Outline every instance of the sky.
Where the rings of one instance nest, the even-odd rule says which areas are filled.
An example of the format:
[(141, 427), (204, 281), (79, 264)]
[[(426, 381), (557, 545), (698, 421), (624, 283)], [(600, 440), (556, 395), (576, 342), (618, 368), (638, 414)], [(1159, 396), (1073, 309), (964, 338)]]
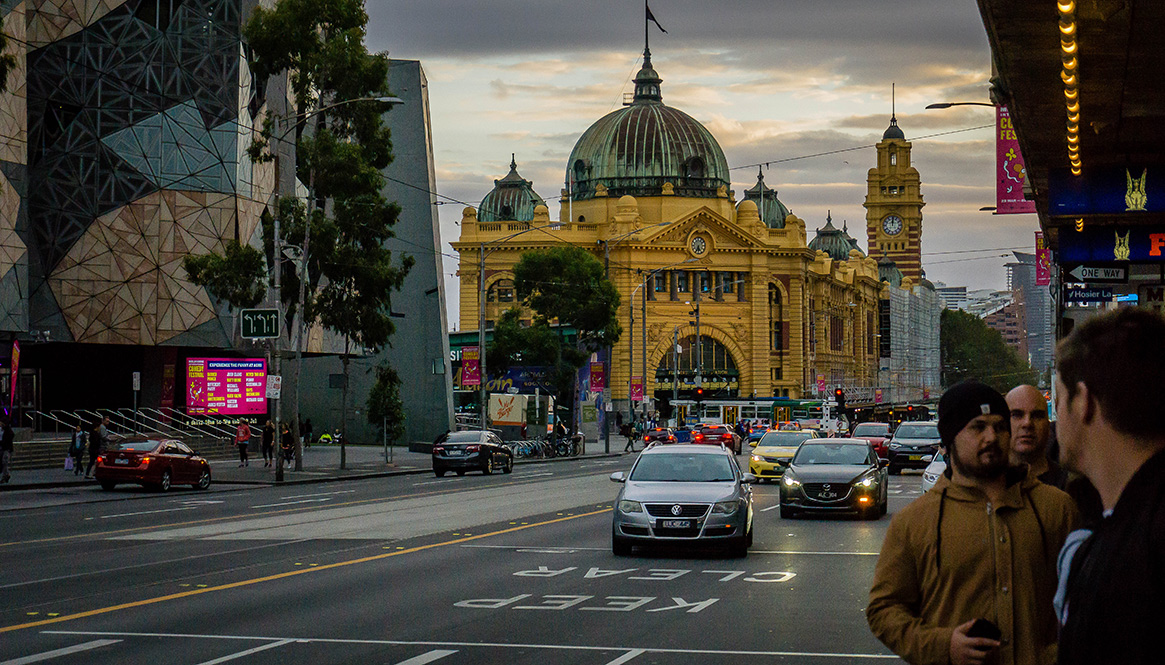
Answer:
[[(892, 83), (896, 90), (894, 109), (921, 177), (923, 198), (923, 266), (929, 279), (972, 289), (1004, 289), (1011, 250), (1033, 251), (1037, 215), (994, 215), (979, 208), (995, 205), (993, 109), (970, 106), (925, 111), (933, 101), (988, 101), (991, 55), (981, 18), (974, 0), (733, 0), (726, 1), (654, 0), (652, 12), (668, 33), (649, 28), (653, 65), (661, 76), (664, 103), (684, 111), (708, 127), (725, 152), (737, 197), (755, 182), (759, 163), (765, 163), (765, 181), (813, 233), (831, 214), (836, 226), (847, 223), (864, 250), (866, 173), (876, 162), (875, 144), (890, 122)], [(529, 0), (368, 0), (368, 50), (420, 61), (427, 75), (443, 247), (446, 291), (451, 327), (458, 321), (457, 259), (448, 242), (457, 240), (462, 208), (478, 204), (507, 170), (513, 152), (520, 172), (549, 203), (563, 187), (567, 159), (576, 140), (596, 120), (620, 106), (640, 65), (644, 43), (644, 9), (640, 0), (552, 2)], [(550, 203), (551, 219), (558, 218), (558, 204)]]

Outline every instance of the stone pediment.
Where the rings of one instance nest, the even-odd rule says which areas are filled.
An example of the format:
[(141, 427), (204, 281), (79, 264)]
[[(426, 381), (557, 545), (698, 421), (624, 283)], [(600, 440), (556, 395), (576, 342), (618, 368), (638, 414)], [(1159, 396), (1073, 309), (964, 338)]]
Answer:
[(766, 244), (760, 239), (731, 222), (704, 207), (665, 227), (661, 227), (643, 239), (642, 244), (660, 246), (685, 246), (693, 234), (700, 232), (710, 237), (715, 247), (721, 250), (760, 248)]

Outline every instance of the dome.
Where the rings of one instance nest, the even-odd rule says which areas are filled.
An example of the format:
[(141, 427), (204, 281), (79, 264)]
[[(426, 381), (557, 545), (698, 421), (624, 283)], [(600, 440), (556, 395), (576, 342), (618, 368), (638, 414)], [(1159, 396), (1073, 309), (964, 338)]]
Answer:
[(785, 227), (785, 220), (791, 212), (777, 197), (777, 191), (767, 187), (764, 182), (763, 172), (758, 172), (757, 184), (744, 192), (744, 201), (753, 201), (757, 206), (762, 221), (767, 227), (780, 229)]
[(894, 261), (891, 260), (887, 257), (882, 257), (878, 262), (879, 281), (888, 282), (891, 286), (897, 288), (901, 287), (903, 279), (903, 274)]
[(892, 116), (889, 127), (885, 131), (882, 138), (883, 140), (892, 139), (906, 140), (903, 132), (897, 125), (896, 117), (892, 114)]
[(545, 201), (533, 190), (531, 182), (522, 178), (516, 170), (516, 162), (512, 156), (509, 173), (500, 180), (495, 180), (495, 186), (481, 202), (478, 212), (478, 222), (515, 221), (533, 221), (536, 206), (546, 206)]
[(675, 195), (693, 197), (716, 197), (720, 187), (730, 188), (729, 170), (722, 149), (709, 131), (691, 116), (662, 103), (659, 76), (652, 66), (649, 50), (645, 50), (643, 66), (636, 76), (634, 98), (630, 104), (599, 119), (580, 136), (573, 149), (567, 165), (566, 186), (574, 200), (592, 199), (599, 184), (606, 188), (610, 196), (660, 196), (664, 183), (672, 183)]
[(864, 256), (855, 239), (848, 234), (848, 229), (838, 230), (832, 224), (831, 214), (827, 214), (827, 222), (826, 226), (818, 229), (815, 238), (808, 243), (808, 248), (825, 252), (833, 259), (839, 261), (848, 260), (850, 251), (856, 250)]

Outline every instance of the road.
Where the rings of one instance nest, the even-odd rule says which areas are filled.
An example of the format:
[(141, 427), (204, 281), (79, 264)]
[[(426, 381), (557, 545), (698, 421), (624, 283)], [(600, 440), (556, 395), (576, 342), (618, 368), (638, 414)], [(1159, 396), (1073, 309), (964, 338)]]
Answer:
[[(775, 484), (756, 485), (755, 545), (745, 560), (683, 550), (648, 551), (617, 559), (610, 552), (610, 506), (618, 488), (607, 475), (630, 467), (632, 456), (519, 466), (512, 475), (449, 477), (414, 475), (317, 485), (177, 492), (163, 495), (129, 490), (111, 495), (95, 492), (55, 497), (57, 505), (0, 511), (0, 665), (32, 663), (332, 663), (575, 663), (591, 665), (669, 663), (898, 662), (870, 633), (862, 612), (888, 518), (871, 522), (840, 518), (779, 519)], [(919, 475), (891, 477), (891, 514), (919, 494)]]

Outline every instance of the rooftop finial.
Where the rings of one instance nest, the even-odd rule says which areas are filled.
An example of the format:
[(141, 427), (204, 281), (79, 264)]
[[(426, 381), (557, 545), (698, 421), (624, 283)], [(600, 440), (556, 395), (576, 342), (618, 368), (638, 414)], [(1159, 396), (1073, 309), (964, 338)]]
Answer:
[(896, 122), (896, 100), (895, 83), (892, 82), (892, 122)]
[(512, 170), (516, 170), (516, 153), (512, 153), (512, 157), (510, 166)]

